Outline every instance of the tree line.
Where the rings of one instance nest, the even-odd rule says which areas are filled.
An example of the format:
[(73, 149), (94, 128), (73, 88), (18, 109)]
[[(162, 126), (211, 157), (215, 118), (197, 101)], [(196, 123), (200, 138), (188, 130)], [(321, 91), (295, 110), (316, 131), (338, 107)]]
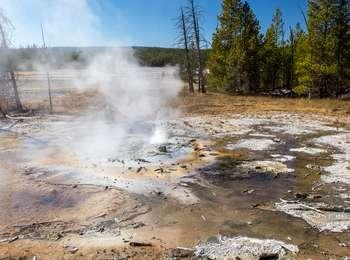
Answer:
[[(37, 70), (36, 65), (41, 64), (47, 64), (54, 69), (63, 69), (68, 63), (72, 68), (83, 69), (88, 64), (90, 59), (94, 58), (95, 56), (104, 52), (113, 51), (114, 47), (46, 47), (45, 55), (43, 55), (43, 48), (36, 45), (30, 45), (30, 46), (13, 49), (14, 48), (8, 49), (8, 51), (14, 67), (15, 71), (32, 70)], [(137, 46), (133, 47), (130, 47), (133, 51), (134, 56), (141, 66), (157, 67), (172, 66), (180, 65), (181, 68), (184, 64), (183, 63), (184, 50), (180, 48), (148, 47)], [(206, 50), (202, 50), (204, 63), (209, 51)], [(3, 58), (0, 61), (0, 65), (6, 62)], [(122, 47), (115, 47), (116, 48), (124, 48)]]
[(308, 0), (308, 8), (307, 13), (302, 12), (306, 29), (304, 32), (300, 23), (286, 29), (281, 10), (277, 8), (272, 19), (271, 24), (264, 34), (261, 33), (259, 22), (247, 1), (238, 0), (222, 0), (222, 11), (219, 17), (219, 24), (213, 36), (212, 47), (207, 65), (210, 72), (207, 79), (209, 87), (217, 90), (243, 94), (272, 93), (291, 95), (303, 95), (313, 97), (341, 97), (350, 93), (350, 7), (349, 0)]

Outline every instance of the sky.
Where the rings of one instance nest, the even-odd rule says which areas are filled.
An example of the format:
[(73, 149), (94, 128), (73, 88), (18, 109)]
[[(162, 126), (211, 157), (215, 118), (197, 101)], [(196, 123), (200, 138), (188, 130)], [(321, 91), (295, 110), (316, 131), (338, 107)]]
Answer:
[[(12, 34), (12, 42), (15, 47), (26, 46), (34, 44), (42, 45), (40, 24), (43, 24), (47, 46), (149, 46), (174, 47), (177, 34), (175, 26), (175, 21), (178, 16), (180, 7), (186, 5), (187, 0), (0, 0), (0, 8), (11, 21), (14, 27)], [(293, 26), (299, 21), (303, 26), (303, 20), (300, 8), (306, 9), (306, 0), (247, 0), (260, 22), (262, 32), (264, 32), (271, 22), (275, 8), (279, 7), (283, 12), (286, 28)], [(217, 17), (221, 11), (221, 0), (195, 0), (202, 11), (202, 23), (204, 37), (210, 42), (218, 22)]]

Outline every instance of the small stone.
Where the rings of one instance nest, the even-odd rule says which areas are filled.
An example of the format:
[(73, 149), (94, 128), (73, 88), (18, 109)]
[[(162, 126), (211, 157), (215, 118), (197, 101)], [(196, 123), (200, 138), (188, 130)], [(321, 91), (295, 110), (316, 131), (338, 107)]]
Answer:
[(8, 243), (11, 243), (19, 239), (19, 238), (20, 237), (16, 236), (11, 238), (8, 240)]
[(306, 193), (295, 193), (295, 198), (300, 199), (306, 199), (308, 196), (308, 194)]
[(167, 147), (165, 146), (159, 146), (158, 148), (159, 152), (166, 153), (167, 153)]
[(65, 246), (66, 249), (69, 253), (74, 254), (79, 250), (77, 247), (73, 246)]
[(193, 255), (195, 250), (188, 248), (177, 247), (176, 249), (172, 250), (171, 254), (170, 252), (170, 257), (173, 258), (178, 259), (187, 258), (191, 258)]

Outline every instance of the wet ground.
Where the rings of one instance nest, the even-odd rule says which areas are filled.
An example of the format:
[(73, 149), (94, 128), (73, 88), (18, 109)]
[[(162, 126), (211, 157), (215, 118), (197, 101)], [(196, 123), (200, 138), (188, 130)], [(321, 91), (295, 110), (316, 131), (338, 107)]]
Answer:
[(277, 256), (320, 259), (350, 257), (350, 133), (346, 125), (339, 127), (334, 118), (290, 113), (273, 112), (262, 115), (191, 116), (167, 121), (122, 123), (113, 121), (90, 122), (87, 118), (72, 116), (45, 116), (18, 120), (14, 119), (1, 121), (0, 133), (0, 257), (35, 256), (40, 259), (85, 258), (109, 259), (128, 258), (186, 258), (203, 257), (224, 258), (223, 249), (227, 258), (235, 256), (259, 258), (264, 253), (276, 258), (276, 253), (266, 245), (263, 253), (237, 252), (237, 247), (230, 247), (232, 243), (243, 243), (237, 237), (283, 242), (282, 248), (294, 248), (284, 252), (278, 251)]

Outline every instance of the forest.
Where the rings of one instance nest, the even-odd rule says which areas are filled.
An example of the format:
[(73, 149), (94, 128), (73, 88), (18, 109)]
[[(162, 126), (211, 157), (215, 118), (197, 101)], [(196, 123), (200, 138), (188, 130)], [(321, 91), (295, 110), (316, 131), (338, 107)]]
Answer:
[(208, 82), (210, 88), (236, 93), (244, 93), (255, 94), (273, 91), (293, 95), (325, 98), (330, 97), (337, 98), (350, 95), (350, 9), (348, 0), (309, 0), (306, 14), (301, 10), (307, 30), (303, 30), (301, 24), (297, 23), (294, 28), (285, 28), (282, 11), (277, 7), (270, 26), (265, 33), (261, 32), (259, 22), (256, 17), (248, 2), (225, 0), (222, 4), (222, 12), (219, 17), (219, 25), (213, 37), (211, 54), (207, 65), (210, 71)]

